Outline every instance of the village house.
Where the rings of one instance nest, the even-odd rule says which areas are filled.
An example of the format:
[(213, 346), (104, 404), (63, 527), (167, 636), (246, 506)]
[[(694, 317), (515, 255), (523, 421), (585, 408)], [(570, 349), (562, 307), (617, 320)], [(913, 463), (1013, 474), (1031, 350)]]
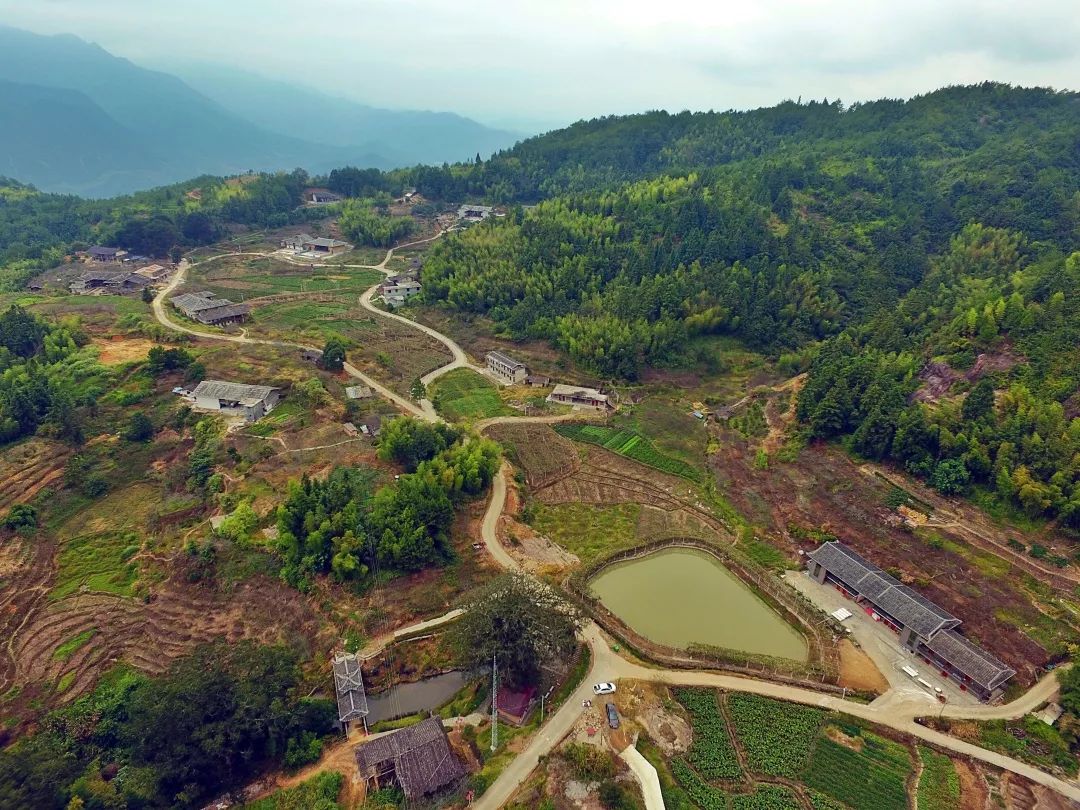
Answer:
[(528, 374), (528, 370), (525, 364), (510, 357), (498, 351), (489, 351), (485, 357), (488, 370), (506, 384), (516, 384), (525, 381)]
[(612, 407), (608, 396), (593, 388), (587, 387), (562, 384), (557, 384), (546, 399), (550, 402), (568, 405), (578, 408), (590, 408), (598, 410), (606, 410)]
[(441, 720), (438, 716), (427, 718), (419, 723), (376, 738), (358, 747), (356, 751), (357, 766), (369, 792), (395, 786), (401, 789), (407, 802), (413, 802), (453, 785), (467, 772), (452, 748)]
[(210, 291), (181, 294), (170, 299), (171, 304), (189, 318), (203, 324), (220, 326), (225, 324), (243, 322), (251, 312), (247, 304), (236, 304), (228, 299), (220, 298)]
[(343, 241), (327, 237), (317, 237), (315, 238), (309, 238), (301, 243), (302, 251), (306, 253), (324, 253), (330, 255), (335, 255), (346, 252), (352, 248), (351, 244)]
[(410, 275), (403, 274), (389, 277), (379, 286), (378, 290), (384, 302), (392, 308), (402, 305), (409, 299), (419, 294), (423, 290), (420, 282)]
[(281, 248), (291, 249), (297, 252), (303, 251), (303, 244), (312, 241), (315, 237), (307, 233), (301, 233), (294, 235), (285, 237), (280, 240), (279, 244)]
[(531, 387), (543, 388), (549, 386), (551, 382), (551, 378), (547, 375), (531, 374), (525, 378), (525, 383)]
[(458, 219), (470, 221), (479, 221), (487, 218), (493, 215), (494, 211), (493, 207), (483, 205), (465, 204), (459, 207), (457, 214)]
[(366, 385), (354, 385), (345, 388), (345, 392), (348, 399), (352, 400), (372, 398), (373, 393), (370, 387)]
[(1015, 674), (1014, 670), (957, 632), (960, 620), (837, 541), (825, 543), (807, 554), (809, 575), (821, 584), (833, 584), (841, 593), (857, 602), (874, 618), (899, 635), (900, 644), (940, 671), (941, 675), (957, 682), (962, 690), (970, 691), (985, 702), (1001, 697), (1006, 682)]
[(342, 201), (345, 198), (341, 195), (324, 188), (307, 188), (303, 193), (303, 198), (305, 203), (313, 205), (324, 205)]
[(168, 269), (162, 265), (158, 264), (152, 264), (133, 271), (138, 275), (148, 279), (152, 281), (156, 281), (160, 280), (168, 275)]
[(382, 419), (380, 415), (375, 414), (369, 416), (362, 420), (359, 428), (362, 434), (372, 437), (377, 437), (381, 431)]
[(525, 723), (536, 703), (537, 690), (535, 686), (528, 686), (521, 689), (499, 689), (497, 703), (498, 714), (500, 719), (515, 726), (521, 726)]
[(77, 294), (92, 294), (96, 291), (121, 294), (140, 291), (150, 284), (150, 280), (138, 274), (120, 270), (94, 269), (81, 274), (79, 278), (69, 285), (70, 292)]
[(93, 246), (87, 251), (87, 255), (90, 260), (100, 262), (115, 262), (120, 260), (127, 252), (119, 248), (102, 246)]
[(203, 380), (190, 395), (196, 408), (200, 410), (223, 413), (228, 415), (241, 416), (247, 421), (255, 421), (270, 412), (280, 400), (280, 389), (268, 386), (244, 384), (213, 380)]

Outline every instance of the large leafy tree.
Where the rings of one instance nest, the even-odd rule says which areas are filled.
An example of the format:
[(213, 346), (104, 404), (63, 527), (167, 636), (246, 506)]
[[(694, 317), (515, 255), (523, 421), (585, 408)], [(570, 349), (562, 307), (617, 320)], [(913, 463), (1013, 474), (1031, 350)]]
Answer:
[(507, 573), (467, 595), (461, 605), (464, 613), (449, 633), (460, 664), (471, 669), (490, 666), (494, 655), (503, 682), (517, 686), (537, 683), (543, 666), (566, 660), (576, 648), (576, 635), (582, 620), (578, 610), (550, 586), (531, 576), (520, 573)]

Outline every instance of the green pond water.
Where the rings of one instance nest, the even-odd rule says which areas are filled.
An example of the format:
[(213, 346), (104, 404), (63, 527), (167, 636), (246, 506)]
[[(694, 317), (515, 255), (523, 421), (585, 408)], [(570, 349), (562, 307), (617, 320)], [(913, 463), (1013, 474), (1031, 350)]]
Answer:
[(631, 628), (654, 642), (672, 647), (685, 648), (692, 643), (701, 643), (750, 653), (805, 661), (808, 657), (806, 643), (800, 634), (712, 555), (690, 548), (670, 548), (641, 558), (613, 564), (590, 582), (591, 591), (610, 610)]

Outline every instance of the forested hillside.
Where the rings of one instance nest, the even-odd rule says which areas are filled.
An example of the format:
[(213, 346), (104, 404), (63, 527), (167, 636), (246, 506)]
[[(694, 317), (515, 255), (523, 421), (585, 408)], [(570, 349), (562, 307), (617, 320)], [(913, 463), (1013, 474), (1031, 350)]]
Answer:
[[(153, 255), (212, 240), (229, 222), (271, 227), (304, 220), (298, 196), (305, 183), (319, 180), (350, 197), (372, 198), (415, 185), (428, 200), (445, 205), (468, 198), (511, 204), (541, 202), (442, 239), (424, 263), (425, 299), (456, 312), (485, 314), (508, 338), (546, 338), (595, 375), (635, 378), (645, 366), (684, 361), (690, 338), (725, 333), (779, 359), (782, 371), (812, 370), (799, 410), (815, 436), (850, 436), (854, 449), (868, 457), (895, 458), (948, 491), (983, 483), (1034, 513), (1078, 517), (1076, 478), (1076, 299), (1080, 289), (1080, 95), (989, 84), (944, 89), (909, 101), (885, 100), (846, 107), (839, 101), (790, 102), (746, 113), (653, 113), (593, 120), (523, 142), (488, 161), (394, 171), (343, 169), (317, 179), (298, 172), (228, 184), (214, 177), (108, 202), (44, 195), (11, 183), (0, 197), (0, 272), (11, 287), (82, 240), (112, 241)], [(930, 366), (947, 380), (942, 390), (912, 398)], [(198, 185), (201, 199), (186, 194)]]

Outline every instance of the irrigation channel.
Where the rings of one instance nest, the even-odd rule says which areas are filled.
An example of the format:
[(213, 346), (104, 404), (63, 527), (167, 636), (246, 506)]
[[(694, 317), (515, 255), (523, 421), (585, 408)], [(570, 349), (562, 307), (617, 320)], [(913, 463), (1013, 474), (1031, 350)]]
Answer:
[(659, 644), (677, 648), (687, 648), (695, 644), (709, 645), (748, 653), (804, 661), (808, 658), (806, 643), (800, 634), (712, 555), (700, 550), (688, 548), (666, 548), (638, 558), (615, 563), (604, 569), (591, 580), (590, 589), (609, 610), (638, 633)]

